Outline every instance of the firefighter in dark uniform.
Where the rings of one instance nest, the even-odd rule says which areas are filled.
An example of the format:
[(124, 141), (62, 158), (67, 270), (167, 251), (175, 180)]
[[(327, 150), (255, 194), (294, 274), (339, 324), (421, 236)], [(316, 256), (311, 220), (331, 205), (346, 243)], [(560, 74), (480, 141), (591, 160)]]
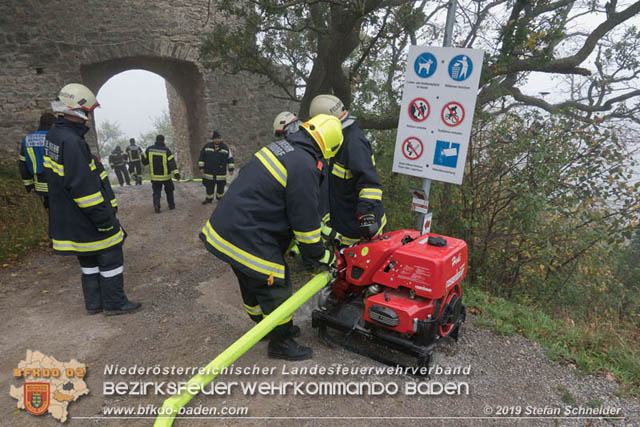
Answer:
[(161, 194), (163, 186), (165, 191), (169, 209), (175, 209), (174, 192), (174, 185), (171, 178), (172, 174), (179, 181), (180, 176), (175, 159), (170, 149), (166, 147), (164, 135), (157, 135), (155, 144), (147, 148), (142, 160), (145, 165), (149, 165), (150, 175), (153, 193), (153, 205), (156, 213), (161, 213), (160, 204)]
[(364, 134), (355, 123), (355, 118), (350, 116), (340, 99), (332, 95), (317, 95), (310, 104), (310, 115), (323, 114), (330, 114), (341, 120), (343, 129), (344, 142), (340, 150), (330, 162), (328, 174), (329, 178), (329, 216), (325, 218), (330, 222), (332, 230), (327, 228), (326, 233), (333, 231), (338, 233), (339, 240), (346, 245), (352, 244), (363, 238), (368, 238), (382, 233), (387, 221), (382, 201), (382, 186), (375, 167), (375, 160), (370, 143)]
[(47, 134), (43, 162), (49, 193), (50, 232), (54, 253), (61, 255), (77, 255), (82, 271), (82, 285), (86, 309), (89, 314), (96, 314), (103, 311), (108, 315), (130, 313), (140, 308), (141, 304), (128, 300), (123, 289), (123, 256), (122, 247), (125, 237), (125, 233), (116, 217), (114, 206), (113, 192), (105, 184), (98, 165), (83, 137), (89, 129), (86, 125), (98, 103), (92, 92), (86, 86), (71, 83), (62, 88), (56, 101), (52, 102), (53, 111), (64, 115), (56, 120), (54, 128)]
[[(273, 123), (274, 136), (277, 142), (283, 140), (289, 135), (299, 131), (299, 128), (302, 123), (295, 114), (289, 111), (283, 111), (276, 116)], [(319, 211), (321, 218), (326, 214), (328, 216), (328, 189), (326, 192), (326, 197), (324, 197), (323, 190), (324, 187), (328, 188), (328, 180), (323, 178), (319, 195)], [(306, 258), (302, 258), (302, 267), (294, 267), (294, 272), (305, 270), (311, 271), (317, 268), (317, 262)], [(294, 238), (291, 243), (288, 250), (288, 254), (295, 257), (300, 255), (300, 251)]]
[[(341, 123), (332, 116), (320, 115), (303, 124), (300, 131), (288, 136), (286, 140), (273, 142), (257, 152), (247, 165), (243, 168), (203, 228), (200, 237), (209, 251), (217, 257), (230, 264), (238, 280), (245, 309), (256, 324), (293, 294), (289, 272), (284, 260), (284, 255), (292, 239), (296, 239), (303, 256), (331, 266), (336, 260), (332, 252), (324, 248), (321, 238), (321, 225), (318, 210), (319, 185), (325, 174), (323, 157), (328, 158), (337, 152), (342, 142)], [(271, 332), (268, 350), (268, 357), (290, 360), (303, 360), (312, 357), (312, 349), (297, 344), (292, 338), (299, 332), (290, 315)]]
[(34, 191), (42, 198), (45, 209), (48, 209), (48, 190), (46, 181), (44, 177), (43, 159), (45, 139), (47, 134), (54, 124), (55, 120), (55, 116), (50, 113), (43, 113), (40, 118), (38, 130), (23, 137), (20, 147), (19, 160), (19, 169), (25, 188), (28, 193)]
[(112, 168), (115, 172), (120, 185), (123, 186), (125, 181), (127, 185), (131, 185), (130, 180), (129, 174), (126, 166), (127, 158), (122, 152), (120, 147), (116, 146), (112, 153), (109, 157), (109, 163)]
[(140, 147), (135, 144), (135, 138), (129, 139), (130, 145), (126, 148), (125, 153), (128, 163), (129, 173), (133, 179), (136, 185), (142, 185), (142, 157), (144, 154)]
[(220, 200), (223, 194), (226, 183), (227, 168), (229, 170), (229, 174), (233, 176), (234, 170), (234, 161), (231, 151), (227, 145), (223, 143), (221, 135), (218, 131), (214, 131), (212, 137), (212, 142), (207, 143), (201, 150), (198, 165), (203, 178), (202, 182), (206, 190), (206, 197), (202, 204), (212, 203), (215, 194), (216, 200)]

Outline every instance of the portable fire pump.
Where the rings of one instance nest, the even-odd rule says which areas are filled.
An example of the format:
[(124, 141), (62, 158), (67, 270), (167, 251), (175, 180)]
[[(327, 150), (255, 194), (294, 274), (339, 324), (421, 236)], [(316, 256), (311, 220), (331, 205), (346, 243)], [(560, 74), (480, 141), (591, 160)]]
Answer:
[[(463, 240), (429, 233), (424, 235), (415, 230), (397, 230), (340, 250), (337, 265), (338, 274), (333, 283), (321, 290), (318, 296), (318, 308), (312, 312), (312, 327), (318, 328), (321, 338), (330, 345), (339, 345), (383, 363), (391, 365), (399, 364), (379, 352), (372, 352), (349, 343), (353, 334), (417, 358), (418, 367), (428, 366), (434, 349), (441, 337), (450, 337), (457, 340), (461, 326), (466, 316), (466, 310), (462, 302), (461, 282), (466, 275), (467, 265), (467, 245)], [(328, 328), (340, 331), (341, 338), (335, 338), (328, 332)]]

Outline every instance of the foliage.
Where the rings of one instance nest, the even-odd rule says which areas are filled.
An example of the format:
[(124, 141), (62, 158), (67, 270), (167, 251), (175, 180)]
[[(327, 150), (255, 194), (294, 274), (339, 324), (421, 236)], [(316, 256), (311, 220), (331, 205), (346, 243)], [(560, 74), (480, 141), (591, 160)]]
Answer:
[[(169, 113), (166, 110), (158, 116), (152, 118), (152, 130), (148, 132), (141, 134), (136, 138), (136, 144), (143, 149), (154, 144), (157, 135), (161, 134), (165, 136), (165, 144), (174, 152), (174, 132)], [(124, 151), (129, 144), (129, 140), (121, 129), (119, 123), (106, 120), (102, 122), (101, 126), (97, 129), (98, 141), (101, 153), (106, 157), (118, 146)]]
[(47, 231), (48, 225), (48, 218), (40, 197), (34, 194), (26, 194), (16, 163), (10, 162), (0, 162), (0, 263), (7, 263), (15, 260), (21, 255), (36, 247), (46, 247), (48, 243)]
[(137, 145), (145, 148), (155, 143), (156, 136), (161, 134), (165, 136), (165, 144), (175, 153), (174, 135), (174, 131), (169, 112), (165, 110), (161, 115), (153, 118), (152, 121), (152, 130), (146, 133), (140, 135), (137, 139)]
[[(311, 98), (320, 93), (335, 93), (349, 108), (353, 103), (367, 113), (359, 122), (363, 128), (390, 129), (396, 127), (406, 53), (409, 45), (440, 45), (448, 1), (372, 0), (303, 1), (251, 0), (240, 2), (224, 0), (217, 3), (217, 10), (225, 19), (208, 36), (202, 48), (202, 58), (209, 67), (235, 73), (246, 71), (265, 76), (282, 91), (277, 96), (300, 102), (300, 115), (305, 118)], [(628, 22), (640, 12), (640, 1), (608, 2), (604, 0), (547, 1), (463, 0), (458, 2), (453, 46), (484, 49), (485, 53), (478, 104), (483, 109), (504, 112), (521, 105), (528, 105), (554, 113), (568, 107), (566, 113), (585, 121), (608, 119), (638, 120), (640, 90), (631, 82), (640, 75), (638, 30)], [(544, 73), (546, 79), (554, 76), (568, 80), (567, 91), (554, 93), (554, 102), (547, 102), (540, 93), (524, 88), (534, 73)], [(381, 112), (375, 109), (379, 101), (390, 107)]]
[(120, 125), (116, 122), (112, 122), (108, 120), (102, 122), (100, 127), (96, 129), (98, 138), (98, 143), (100, 151), (103, 157), (107, 157), (115, 148), (117, 146), (124, 150), (128, 144), (124, 132), (120, 129)]
[(463, 294), (468, 308), (475, 316), (474, 324), (489, 327), (503, 335), (520, 334), (543, 345), (547, 357), (573, 365), (583, 372), (605, 374), (621, 383), (624, 393), (635, 395), (640, 394), (640, 338), (638, 324), (610, 319), (607, 321), (597, 317), (597, 313), (593, 312), (591, 318), (579, 322), (569, 318), (555, 318), (522, 304), (513, 303), (498, 297), (493, 297), (477, 288), (467, 287)]
[(498, 120), (480, 120), (470, 146), (468, 168), (463, 186), (437, 185), (432, 193), (432, 203), (435, 213), (434, 223), (439, 230), (464, 238), (469, 243), (471, 280), (496, 294), (548, 308), (587, 306), (620, 316), (628, 316), (631, 312), (617, 309), (621, 304), (628, 307), (634, 287), (622, 285), (613, 273), (614, 262), (630, 232), (638, 221), (639, 196), (636, 185), (628, 184), (632, 167), (627, 148), (617, 137), (618, 130), (589, 126), (581, 126), (580, 122), (560, 116), (542, 117), (536, 113), (506, 114)]

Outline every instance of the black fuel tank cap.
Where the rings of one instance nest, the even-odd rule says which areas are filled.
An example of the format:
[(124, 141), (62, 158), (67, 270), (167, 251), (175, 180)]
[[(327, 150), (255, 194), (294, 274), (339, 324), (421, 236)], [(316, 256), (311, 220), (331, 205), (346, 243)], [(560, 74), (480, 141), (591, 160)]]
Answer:
[(433, 236), (429, 236), (427, 244), (438, 247), (443, 247), (447, 245), (447, 241), (443, 237)]

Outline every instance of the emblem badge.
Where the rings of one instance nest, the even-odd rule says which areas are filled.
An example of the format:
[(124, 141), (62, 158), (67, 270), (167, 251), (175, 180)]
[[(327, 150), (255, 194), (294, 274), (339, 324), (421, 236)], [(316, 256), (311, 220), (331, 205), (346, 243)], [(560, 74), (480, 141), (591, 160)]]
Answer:
[(41, 415), (47, 412), (50, 402), (50, 383), (24, 383), (24, 401), (25, 409), (30, 413), (34, 415)]

